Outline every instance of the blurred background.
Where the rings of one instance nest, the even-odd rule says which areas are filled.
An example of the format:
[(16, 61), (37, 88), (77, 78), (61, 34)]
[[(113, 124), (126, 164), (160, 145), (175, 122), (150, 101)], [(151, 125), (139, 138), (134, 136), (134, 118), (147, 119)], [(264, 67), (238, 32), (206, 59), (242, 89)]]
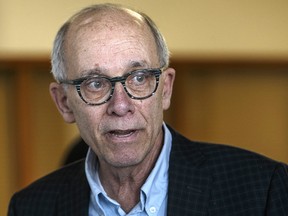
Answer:
[[(165, 120), (173, 127), (191, 139), (228, 144), (258, 152), (279, 161), (288, 162), (288, 4), (288, 0), (182, 0), (178, 1), (170, 0), (125, 0), (109, 2), (125, 4), (148, 14), (158, 25), (165, 36), (172, 53), (171, 66), (175, 68), (177, 73), (171, 109), (165, 113)], [(0, 215), (6, 215), (8, 202), (13, 193), (36, 179), (61, 166), (65, 154), (78, 135), (76, 126), (65, 124), (53, 103), (48, 92), (49, 83), (53, 80), (50, 71), (49, 55), (54, 37), (60, 25), (74, 13), (85, 6), (104, 1), (78, 0), (8, 0), (0, 0), (0, 149)]]

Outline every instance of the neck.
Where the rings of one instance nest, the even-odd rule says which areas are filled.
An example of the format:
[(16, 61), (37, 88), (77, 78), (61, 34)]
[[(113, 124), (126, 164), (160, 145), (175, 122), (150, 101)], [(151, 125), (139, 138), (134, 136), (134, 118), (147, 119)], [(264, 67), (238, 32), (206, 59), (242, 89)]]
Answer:
[(139, 203), (140, 199), (140, 191), (142, 186), (145, 182), (147, 178), (152, 170), (157, 160), (162, 148), (162, 142), (159, 142), (159, 144), (154, 146), (150, 153), (145, 157), (143, 161), (136, 165), (127, 167), (115, 167), (111, 166), (103, 161), (99, 160), (99, 175), (101, 183), (106, 192), (109, 197), (115, 200), (120, 204), (122, 209), (127, 213), (131, 211), (133, 207)]

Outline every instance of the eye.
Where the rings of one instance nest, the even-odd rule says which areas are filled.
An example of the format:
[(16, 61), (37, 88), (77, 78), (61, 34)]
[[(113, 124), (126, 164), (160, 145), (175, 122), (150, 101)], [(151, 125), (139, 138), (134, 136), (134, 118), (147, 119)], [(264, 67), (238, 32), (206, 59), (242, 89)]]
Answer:
[(133, 85), (142, 85), (146, 83), (149, 78), (149, 74), (141, 72), (139, 72), (137, 73), (132, 75), (131, 79), (130, 80), (131, 83), (133, 83)]
[(85, 85), (83, 86), (86, 90), (93, 91), (101, 91), (110, 87), (109, 84), (109, 83), (106, 79), (102, 78), (89, 78), (91, 79), (87, 79), (83, 84)]

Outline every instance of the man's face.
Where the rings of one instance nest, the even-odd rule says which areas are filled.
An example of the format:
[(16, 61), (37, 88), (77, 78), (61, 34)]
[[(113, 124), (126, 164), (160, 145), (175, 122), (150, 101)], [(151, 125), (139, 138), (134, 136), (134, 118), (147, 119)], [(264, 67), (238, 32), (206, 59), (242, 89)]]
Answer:
[[(64, 119), (68, 122), (75, 121), (84, 140), (93, 150), (97, 155), (100, 161), (116, 167), (124, 167), (136, 165), (148, 159), (158, 152), (162, 145), (163, 137), (162, 127), (163, 117), (163, 110), (169, 107), (172, 88), (174, 77), (174, 69), (167, 69), (160, 77), (160, 82), (157, 92), (150, 98), (143, 100), (135, 100), (130, 98), (126, 93), (121, 83), (116, 84), (113, 96), (107, 103), (97, 106), (91, 106), (84, 103), (78, 95), (74, 86), (69, 85), (65, 93), (64, 102), (69, 112), (63, 115)], [(74, 79), (87, 76), (87, 75), (100, 74), (110, 77), (121, 76), (136, 69), (149, 68), (156, 68), (160, 67), (155, 43), (153, 37), (147, 27), (143, 24), (141, 20), (133, 21), (121, 17), (116, 21), (108, 18), (104, 21), (100, 22), (95, 22), (96, 19), (91, 18), (78, 24), (70, 29), (67, 38), (67, 43), (65, 44), (67, 72), (68, 79)]]

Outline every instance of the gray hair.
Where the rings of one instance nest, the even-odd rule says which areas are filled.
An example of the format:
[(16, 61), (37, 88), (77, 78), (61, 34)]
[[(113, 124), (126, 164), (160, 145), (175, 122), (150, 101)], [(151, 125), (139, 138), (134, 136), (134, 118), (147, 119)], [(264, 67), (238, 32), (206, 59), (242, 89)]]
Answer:
[(152, 33), (156, 43), (159, 61), (161, 67), (169, 67), (169, 52), (168, 47), (164, 38), (160, 31), (152, 19), (144, 13), (135, 11), (119, 5), (115, 4), (107, 4), (101, 4), (93, 5), (83, 9), (77, 13), (64, 23), (57, 33), (55, 38), (51, 55), (51, 59), (52, 71), (55, 80), (59, 82), (59, 81), (67, 79), (67, 75), (65, 72), (65, 51), (64, 47), (65, 37), (71, 25), (77, 18), (88, 15), (88, 14), (95, 13), (103, 11), (131, 11), (140, 15), (148, 26)]

